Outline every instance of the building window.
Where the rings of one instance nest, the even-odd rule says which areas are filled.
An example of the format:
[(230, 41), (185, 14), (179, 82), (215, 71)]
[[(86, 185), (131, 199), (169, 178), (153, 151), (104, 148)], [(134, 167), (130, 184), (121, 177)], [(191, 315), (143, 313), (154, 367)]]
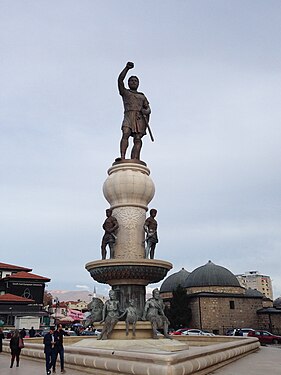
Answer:
[(230, 310), (231, 309), (235, 309), (235, 306), (234, 301), (229, 301)]

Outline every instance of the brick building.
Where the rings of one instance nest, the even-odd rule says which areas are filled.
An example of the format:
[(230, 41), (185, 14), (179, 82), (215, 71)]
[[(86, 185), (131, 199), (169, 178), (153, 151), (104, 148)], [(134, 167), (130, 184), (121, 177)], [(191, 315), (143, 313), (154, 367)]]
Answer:
[[(217, 334), (225, 334), (228, 328), (239, 328), (248, 327), (264, 329), (272, 329), (272, 324), (270, 325), (268, 317), (272, 308), (272, 301), (264, 296), (261, 292), (241, 286), (234, 274), (224, 267), (215, 264), (210, 261), (201, 267), (196, 268), (193, 272), (189, 273), (183, 269), (164, 280), (160, 289), (161, 296), (167, 305), (172, 297), (172, 292), (179, 285), (185, 288), (188, 296), (188, 303), (192, 313), (192, 319), (190, 323), (190, 327), (208, 330)], [(281, 324), (275, 318), (275, 332)]]

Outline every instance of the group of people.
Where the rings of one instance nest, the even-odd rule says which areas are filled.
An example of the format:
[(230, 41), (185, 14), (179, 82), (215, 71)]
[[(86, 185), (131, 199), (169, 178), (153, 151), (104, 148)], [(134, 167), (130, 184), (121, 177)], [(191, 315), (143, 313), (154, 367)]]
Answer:
[[(68, 333), (64, 331), (60, 323), (55, 330), (55, 327), (51, 327), (48, 333), (44, 337), (43, 344), (44, 342), (44, 350), (46, 362), (46, 369), (47, 375), (51, 375), (51, 368), (53, 373), (56, 373), (56, 361), (59, 354), (60, 360), (61, 373), (65, 373), (64, 366), (64, 355), (63, 336), (68, 336)], [(17, 329), (14, 331), (9, 344), (11, 352), (11, 359), (10, 368), (12, 368), (16, 359), (16, 367), (19, 367), (21, 350), (24, 346), (24, 342), (23, 340), (26, 335), (25, 329), (24, 328), (20, 331)], [(2, 352), (2, 341), (4, 338), (4, 333), (0, 327), (0, 352)], [(29, 334), (31, 330), (30, 338), (35, 336), (35, 331), (33, 327), (29, 331)]]
[(43, 344), (44, 342), (44, 349), (46, 364), (46, 371), (47, 375), (51, 375), (51, 368), (53, 373), (56, 373), (56, 361), (59, 354), (60, 360), (61, 373), (65, 373), (64, 364), (64, 355), (63, 336), (68, 336), (67, 332), (64, 331), (61, 324), (58, 324), (57, 329), (51, 325), (49, 332), (44, 336)]

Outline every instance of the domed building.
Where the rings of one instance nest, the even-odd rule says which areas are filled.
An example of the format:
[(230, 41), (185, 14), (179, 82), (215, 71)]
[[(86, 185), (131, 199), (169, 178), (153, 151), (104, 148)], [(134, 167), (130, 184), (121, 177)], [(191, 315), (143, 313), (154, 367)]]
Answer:
[(209, 261), (206, 264), (197, 268), (190, 273), (183, 269), (165, 279), (160, 289), (161, 296), (168, 305), (172, 297), (172, 293), (178, 285), (183, 286), (186, 290), (188, 297), (188, 305), (192, 312), (192, 319), (190, 322), (190, 327), (206, 330), (219, 334), (225, 334), (228, 329), (240, 327), (248, 327), (268, 329), (267, 325), (260, 325), (258, 310), (264, 309), (264, 302), (265, 298), (262, 293), (255, 290), (247, 290), (241, 286), (238, 280), (234, 274), (226, 268)]
[(274, 300), (273, 305), (274, 308), (279, 309), (281, 310), (281, 297), (278, 297), (278, 298)]
[(239, 294), (244, 293), (245, 289), (241, 287), (239, 282), (233, 273), (232, 273), (227, 269), (221, 266), (212, 263), (209, 259), (208, 263), (195, 269), (185, 280), (184, 287), (187, 288), (189, 293), (194, 293), (202, 291), (203, 287), (205, 292), (226, 292), (237, 293)]
[(167, 299), (172, 298), (172, 292), (177, 289), (178, 285), (184, 287), (184, 284), (186, 279), (190, 273), (183, 268), (181, 270), (167, 277), (162, 284), (160, 289), (160, 293), (163, 299)]

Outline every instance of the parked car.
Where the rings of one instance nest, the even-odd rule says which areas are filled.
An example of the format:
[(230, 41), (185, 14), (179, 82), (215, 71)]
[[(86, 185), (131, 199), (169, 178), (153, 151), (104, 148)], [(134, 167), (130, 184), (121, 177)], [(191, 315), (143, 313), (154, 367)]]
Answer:
[(240, 334), (242, 331), (242, 335), (240, 336), (247, 336), (250, 331), (254, 331), (254, 329), (250, 328), (241, 328), (240, 330)]
[(7, 338), (11, 338), (11, 332), (13, 331), (9, 330), (3, 330), (4, 337)]
[(240, 328), (242, 329), (237, 328), (235, 329), (231, 329), (227, 330), (226, 335), (229, 336), (247, 336), (249, 331), (254, 331), (254, 329), (250, 328)]
[(182, 333), (183, 332), (189, 329), (187, 328), (182, 328), (177, 330), (169, 333), (171, 334), (169, 335), (181, 335)]
[(182, 332), (182, 335), (186, 335), (199, 336), (211, 336), (215, 335), (209, 332), (198, 329), (189, 329), (187, 330)]
[(42, 329), (41, 336), (43, 337), (49, 332), (49, 328), (48, 330), (44, 329), (43, 331)]
[(75, 331), (69, 330), (65, 330), (65, 333), (69, 336), (77, 336), (77, 333)]
[(36, 329), (35, 336), (33, 337), (44, 337), (49, 331), (50, 330), (44, 329)]
[(89, 330), (85, 330), (79, 334), (82, 336), (98, 336), (101, 332), (100, 330), (96, 329), (92, 330), (93, 331)]
[(206, 330), (202, 330), (203, 334), (203, 335), (210, 336), (215, 336), (215, 334)]
[(6, 338), (9, 339), (13, 336), (14, 330), (9, 330), (6, 334)]
[(232, 336), (234, 331), (234, 328), (230, 329), (227, 329), (226, 332), (226, 336)]
[(281, 336), (275, 335), (267, 331), (263, 330), (252, 330), (248, 332), (248, 336), (251, 337), (256, 337), (259, 339), (260, 343), (267, 344), (276, 344), (281, 343)]

